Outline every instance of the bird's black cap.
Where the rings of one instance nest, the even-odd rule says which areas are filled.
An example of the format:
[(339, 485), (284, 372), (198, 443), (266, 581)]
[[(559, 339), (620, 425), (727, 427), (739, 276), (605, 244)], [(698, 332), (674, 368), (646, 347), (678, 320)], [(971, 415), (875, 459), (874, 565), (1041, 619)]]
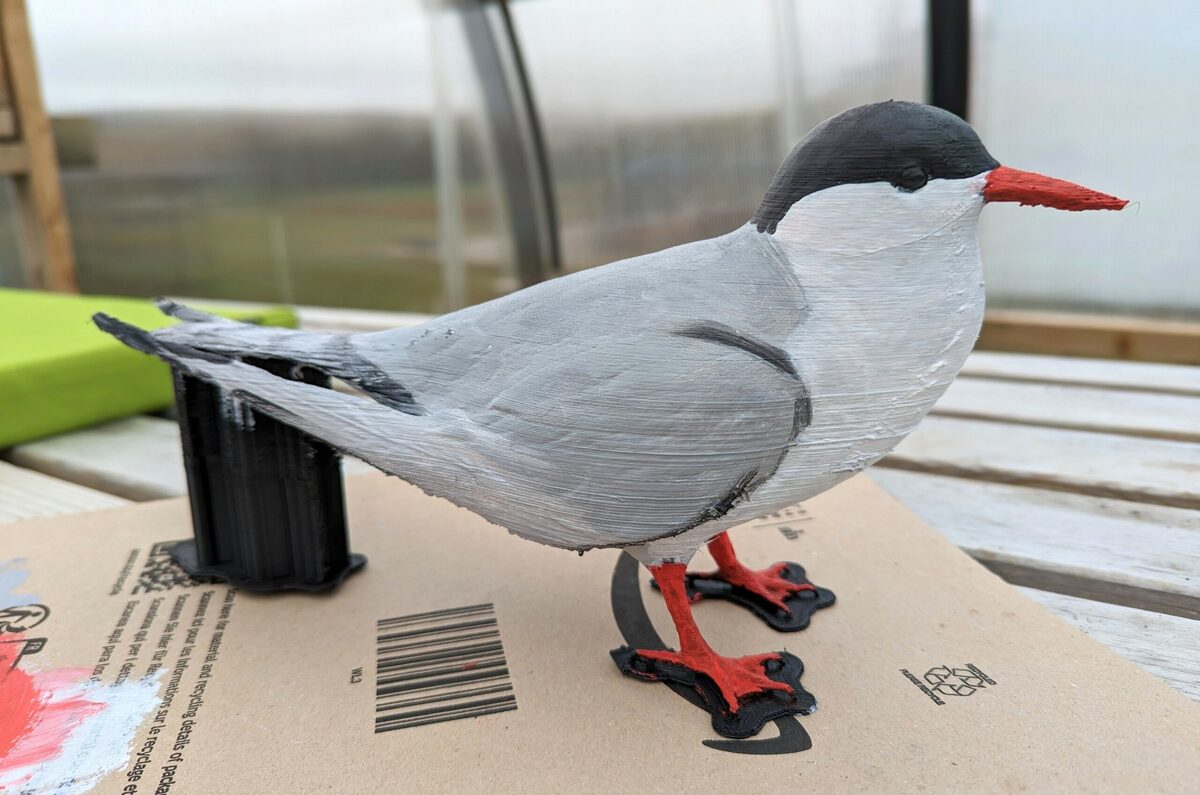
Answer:
[(852, 108), (820, 124), (796, 145), (776, 174), (752, 221), (760, 231), (772, 232), (793, 204), (807, 195), (839, 184), (888, 182), (903, 190), (917, 190), (930, 179), (955, 179), (971, 177), (1000, 165), (986, 150), (975, 131), (962, 119), (940, 108), (907, 101), (889, 101)]

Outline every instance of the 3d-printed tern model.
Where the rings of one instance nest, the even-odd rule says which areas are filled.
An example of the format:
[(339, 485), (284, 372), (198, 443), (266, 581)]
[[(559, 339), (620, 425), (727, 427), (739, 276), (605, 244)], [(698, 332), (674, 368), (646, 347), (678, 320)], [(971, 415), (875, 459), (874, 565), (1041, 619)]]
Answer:
[[(529, 539), (570, 550), (623, 547), (652, 570), (680, 635), (678, 651), (620, 650), (614, 654), (627, 674), (690, 683), (727, 717), (756, 711), (759, 717), (809, 709), (790, 655), (721, 656), (706, 643), (694, 622), (686, 574), (686, 563), (707, 542), (720, 570), (708, 576), (787, 623), (815, 595), (800, 571), (782, 564), (756, 572), (737, 560), (725, 529), (814, 496), (877, 461), (913, 430), (954, 378), (977, 337), (985, 301), (976, 225), (984, 203), (1005, 201), (1075, 210), (1122, 208), (1127, 202), (1070, 183), (998, 165), (966, 122), (932, 106), (894, 101), (854, 108), (821, 124), (797, 145), (779, 170), (754, 218), (730, 234), (579, 272), (409, 328), (366, 334), (313, 333), (236, 324), (165, 301), (162, 309), (185, 322), (149, 333), (99, 314), (96, 323), (131, 346), (164, 359), (186, 374), (215, 383), (229, 396)], [(247, 356), (305, 364), (357, 386), (371, 401), (284, 379), (243, 361)]]

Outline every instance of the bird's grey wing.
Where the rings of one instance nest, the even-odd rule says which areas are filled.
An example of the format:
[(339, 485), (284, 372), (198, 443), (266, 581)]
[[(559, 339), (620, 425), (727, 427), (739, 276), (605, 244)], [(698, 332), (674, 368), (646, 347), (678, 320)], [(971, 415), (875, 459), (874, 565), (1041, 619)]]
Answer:
[(356, 335), (349, 340), (356, 367), (369, 367), (410, 391), (416, 403), (430, 408), (469, 409), (485, 406), (515, 380), (524, 379), (530, 360), (550, 361), (578, 355), (582, 349), (608, 343), (609, 333), (619, 329), (627, 338), (678, 328), (703, 317), (721, 321), (749, 336), (782, 344), (802, 321), (806, 308), (802, 290), (771, 238), (747, 226), (721, 237), (692, 243), (557, 278), (492, 301), (439, 317), (417, 328)]
[(418, 329), (354, 336), (355, 355), (411, 392), (461, 460), (470, 457), (470, 485), (449, 498), (514, 531), (547, 543), (576, 548), (638, 542), (678, 532), (721, 513), (771, 475), (806, 420), (809, 402), (798, 374), (781, 348), (803, 321), (806, 308), (802, 289), (768, 237), (746, 227), (721, 238), (690, 244), (552, 280), (501, 299), (439, 318)]
[(488, 468), (502, 475), (481, 512), (516, 532), (546, 543), (576, 549), (637, 543), (672, 535), (723, 516), (772, 475), (809, 418), (811, 408), (804, 385), (786, 352), (717, 322), (691, 321), (651, 331), (638, 328), (599, 337), (568, 355), (556, 350), (527, 363), (521, 374), (469, 416), (480, 450), (487, 450)]
[(329, 334), (264, 327), (230, 321), (164, 300), (159, 307), (185, 323), (152, 332), (160, 341), (237, 358), (278, 358), (306, 364), (353, 384), (382, 405), (412, 413), (438, 409), (463, 410), (485, 405), (536, 358), (570, 356), (582, 346), (593, 345), (615, 324), (632, 332), (634, 324), (650, 319), (677, 325), (692, 317), (726, 318), (745, 333), (767, 339), (785, 339), (800, 322), (805, 309), (802, 291), (769, 237), (748, 226), (720, 238), (688, 244), (558, 278), (498, 299), (436, 318), (420, 326), (365, 334)]
[(279, 377), (229, 356), (201, 351), (98, 314), (96, 324), (137, 349), (162, 357), (187, 373), (221, 385), (230, 397), (240, 400), (530, 539), (574, 549), (635, 544), (669, 536), (720, 518), (772, 475), (809, 419), (811, 409), (803, 383), (783, 350), (716, 322), (697, 322), (602, 336), (572, 356), (555, 354), (530, 360), (523, 374), (477, 409), (412, 413)]
[(351, 336), (230, 327), (195, 316), (174, 329), (154, 332), (146, 347), (177, 344), (231, 356), (280, 356), (311, 364), (362, 386), (382, 405), (377, 411), (277, 379), (240, 363), (191, 362), (196, 372), (236, 391), (269, 412), (524, 536), (575, 549), (642, 542), (677, 533), (720, 516), (770, 476), (807, 420), (808, 399), (795, 368), (780, 348), (801, 323), (805, 309), (801, 290), (764, 235), (746, 230), (565, 277), (438, 319), (418, 328)]

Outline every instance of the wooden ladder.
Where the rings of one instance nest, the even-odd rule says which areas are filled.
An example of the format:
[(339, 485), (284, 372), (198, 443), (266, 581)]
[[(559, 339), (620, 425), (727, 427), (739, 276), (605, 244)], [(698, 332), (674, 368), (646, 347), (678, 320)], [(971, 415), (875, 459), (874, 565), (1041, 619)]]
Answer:
[(26, 287), (78, 292), (70, 230), (61, 184), (53, 133), (43, 103), (25, 0), (0, 0), (0, 176), (10, 177), (14, 183), (20, 248)]

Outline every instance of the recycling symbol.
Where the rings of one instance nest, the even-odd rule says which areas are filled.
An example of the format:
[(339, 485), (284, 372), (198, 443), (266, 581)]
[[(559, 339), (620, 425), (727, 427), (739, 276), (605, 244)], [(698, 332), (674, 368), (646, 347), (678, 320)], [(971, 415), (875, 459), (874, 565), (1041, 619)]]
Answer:
[(924, 680), (929, 685), (931, 690), (942, 695), (957, 696), (970, 696), (977, 690), (985, 687), (984, 678), (977, 672), (969, 668), (952, 668), (948, 666), (938, 666), (931, 669), (924, 674)]

